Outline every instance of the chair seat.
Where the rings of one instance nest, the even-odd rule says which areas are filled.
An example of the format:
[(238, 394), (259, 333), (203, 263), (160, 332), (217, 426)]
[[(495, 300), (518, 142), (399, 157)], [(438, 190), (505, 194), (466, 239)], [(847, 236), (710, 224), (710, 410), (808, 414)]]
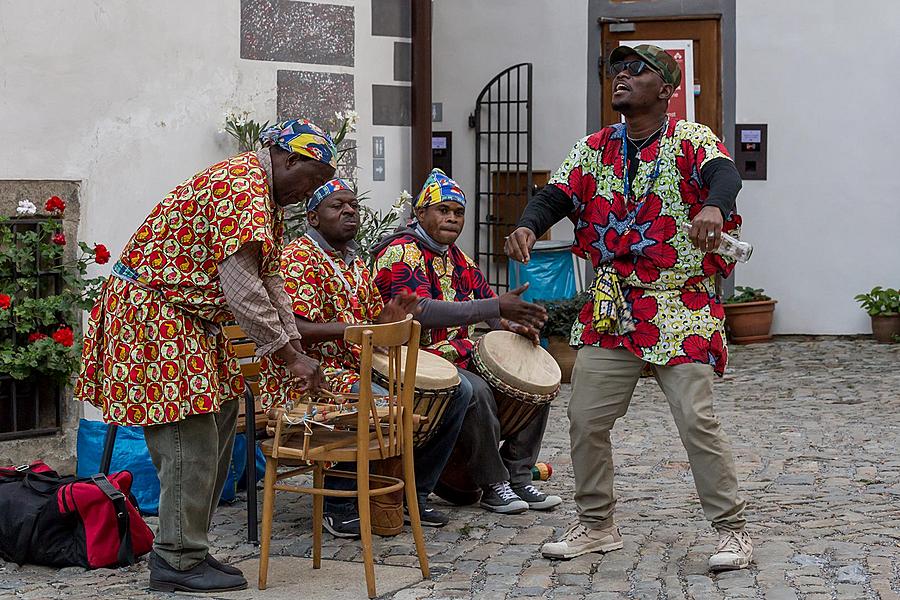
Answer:
[[(358, 456), (357, 437), (357, 431), (316, 431), (310, 440), (308, 454), (308, 460), (334, 462), (356, 461)], [(279, 446), (279, 459), (303, 459), (303, 449), (304, 437), (303, 432), (296, 432)], [(382, 455), (378, 440), (374, 433), (371, 433), (368, 451), (374, 460), (378, 460), (400, 455), (398, 451), (391, 452), (387, 447)], [(261, 443), (263, 454), (267, 456), (272, 456), (275, 439), (270, 437)]]

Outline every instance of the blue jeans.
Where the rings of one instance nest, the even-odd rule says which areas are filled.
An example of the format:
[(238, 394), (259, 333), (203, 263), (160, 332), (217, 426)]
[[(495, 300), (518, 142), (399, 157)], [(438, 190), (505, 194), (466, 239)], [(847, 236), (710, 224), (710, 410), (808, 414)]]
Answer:
[[(473, 397), (473, 389), (466, 377), (460, 377), (460, 385), (448, 405), (437, 429), (426, 444), (414, 450), (414, 463), (417, 493), (421, 504), (433, 490), (452, 452)], [(346, 514), (354, 509), (355, 500), (351, 498), (325, 497), (325, 513), (333, 513)], [(326, 489), (343, 490), (353, 490), (356, 486), (355, 480), (338, 477), (325, 477), (325, 485)], [(340, 470), (355, 471), (356, 463), (339, 463), (335, 468)], [(372, 382), (372, 391), (374, 395), (387, 395), (387, 390)], [(359, 393), (359, 382), (352, 387), (351, 392)]]

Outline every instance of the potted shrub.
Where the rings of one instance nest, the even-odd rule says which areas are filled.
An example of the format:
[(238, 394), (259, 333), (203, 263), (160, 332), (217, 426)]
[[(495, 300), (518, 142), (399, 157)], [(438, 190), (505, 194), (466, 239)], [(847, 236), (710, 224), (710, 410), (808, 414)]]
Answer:
[(542, 336), (548, 339), (547, 349), (557, 362), (562, 372), (562, 382), (568, 384), (571, 380), (571, 374), (577, 354), (577, 350), (569, 345), (570, 334), (573, 323), (577, 320), (578, 314), (589, 298), (589, 292), (580, 292), (571, 298), (547, 301), (539, 300), (535, 302), (545, 307), (548, 313), (548, 320), (541, 332)]
[(738, 344), (746, 344), (770, 341), (772, 338), (771, 329), (776, 301), (765, 294), (764, 290), (745, 286), (736, 286), (734, 295), (724, 301), (726, 331), (731, 342)]
[(879, 343), (890, 343), (900, 341), (900, 291), (892, 288), (884, 289), (877, 285), (869, 293), (856, 295), (855, 298), (871, 317), (873, 336)]

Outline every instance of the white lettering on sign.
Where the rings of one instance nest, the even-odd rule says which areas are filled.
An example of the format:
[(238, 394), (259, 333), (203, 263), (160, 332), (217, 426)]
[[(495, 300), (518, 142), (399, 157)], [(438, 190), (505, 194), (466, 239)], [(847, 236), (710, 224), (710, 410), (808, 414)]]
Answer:
[(741, 130), (741, 143), (761, 143), (761, 130)]

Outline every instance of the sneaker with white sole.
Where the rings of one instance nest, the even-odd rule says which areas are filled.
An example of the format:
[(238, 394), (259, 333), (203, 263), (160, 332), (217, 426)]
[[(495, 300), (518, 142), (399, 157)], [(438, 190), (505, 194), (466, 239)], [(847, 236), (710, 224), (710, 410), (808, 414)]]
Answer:
[(534, 486), (530, 484), (524, 486), (512, 488), (512, 491), (521, 499), (527, 502), (531, 510), (548, 510), (562, 503), (561, 497), (554, 495), (548, 495), (543, 493)]
[(709, 570), (714, 571), (721, 571), (743, 569), (748, 567), (753, 557), (753, 550), (751, 538), (745, 531), (730, 531), (722, 530), (720, 534), (720, 538), (715, 552), (709, 559)]
[(592, 552), (606, 553), (623, 548), (623, 541), (617, 526), (613, 525), (600, 529), (590, 529), (579, 522), (568, 529), (566, 533), (560, 541), (547, 543), (542, 546), (541, 552), (544, 557), (554, 559), (565, 560), (577, 557)]
[(503, 481), (484, 488), (480, 503), (481, 507), (490, 511), (503, 514), (518, 514), (529, 510), (529, 504), (514, 493), (507, 481)]

